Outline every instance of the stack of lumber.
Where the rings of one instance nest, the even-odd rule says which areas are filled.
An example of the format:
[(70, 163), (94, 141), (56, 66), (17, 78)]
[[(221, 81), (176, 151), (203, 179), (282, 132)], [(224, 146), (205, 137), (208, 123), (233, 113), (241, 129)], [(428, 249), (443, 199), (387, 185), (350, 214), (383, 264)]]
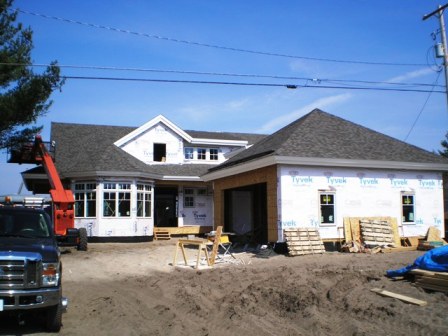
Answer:
[(314, 228), (292, 228), (290, 229), (284, 229), (284, 235), (286, 242), (288, 250), (290, 256), (313, 254), (324, 253), (325, 249), (324, 245), (320, 237), (318, 230)]
[(167, 230), (156, 228), (154, 228), (154, 239), (157, 240), (169, 240), (171, 239), (170, 232)]
[(440, 231), (440, 230), (433, 226), (430, 226), (428, 230), (427, 234), (424, 240), (420, 242), (419, 241), (418, 250), (428, 250), (448, 244), (441, 238)]
[[(354, 252), (365, 252), (376, 253), (381, 252), (383, 253), (390, 252), (417, 250), (417, 246), (412, 246), (402, 247), (401, 244), (402, 239), (398, 231), (398, 226), (396, 218), (390, 217), (344, 217), (344, 233), (345, 243), (342, 247), (341, 251)], [(407, 240), (408, 244), (406, 245), (412, 245), (409, 240)]]
[(409, 272), (414, 275), (415, 279), (415, 285), (422, 288), (437, 291), (448, 293), (448, 272), (436, 272), (419, 269), (414, 269)]
[(362, 219), (360, 222), (361, 231), (362, 239), (365, 245), (372, 246), (381, 246), (390, 245), (394, 246), (394, 236), (393, 232), (392, 227), (389, 221), (385, 220), (370, 220)]

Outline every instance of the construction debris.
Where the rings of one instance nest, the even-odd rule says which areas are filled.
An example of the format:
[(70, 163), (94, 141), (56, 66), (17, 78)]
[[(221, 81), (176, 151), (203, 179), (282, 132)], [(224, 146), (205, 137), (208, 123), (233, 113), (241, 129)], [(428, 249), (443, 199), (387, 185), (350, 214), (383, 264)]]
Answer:
[(409, 273), (414, 275), (415, 285), (422, 288), (441, 292), (448, 293), (448, 272), (438, 272), (430, 271), (419, 269), (412, 269)]
[[(398, 227), (396, 219), (391, 217), (346, 217), (344, 220), (344, 232), (345, 242), (341, 248), (341, 252), (364, 253), (372, 253), (370, 254), (403, 251), (410, 251), (418, 249), (416, 244), (411, 244), (411, 240), (401, 238), (398, 231)], [(405, 246), (401, 246), (402, 240)]]
[(395, 293), (385, 290), (378, 288), (372, 288), (371, 291), (374, 292), (378, 293), (380, 295), (395, 298), (407, 303), (409, 303), (421, 306), (425, 306), (427, 305), (427, 301), (420, 300), (407, 296)]
[(418, 250), (425, 250), (423, 251), (434, 249), (432, 248), (443, 246), (448, 244), (441, 238), (440, 230), (433, 226), (429, 227), (429, 228), (424, 240), (419, 242), (418, 246)]

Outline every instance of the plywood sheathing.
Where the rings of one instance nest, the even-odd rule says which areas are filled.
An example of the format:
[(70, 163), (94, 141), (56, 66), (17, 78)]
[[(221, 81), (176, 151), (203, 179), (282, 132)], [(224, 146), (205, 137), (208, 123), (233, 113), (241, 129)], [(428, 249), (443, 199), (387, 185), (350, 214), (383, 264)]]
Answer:
[(443, 246), (448, 244), (441, 238), (441, 235), (440, 230), (433, 226), (429, 227), (426, 237), (426, 241), (431, 242), (441, 242)]
[(284, 229), (284, 235), (286, 242), (288, 250), (290, 256), (304, 255), (311, 254), (320, 254), (325, 252), (325, 248), (323, 243), (320, 237), (318, 230), (314, 228), (292, 228), (290, 229)]
[(346, 242), (354, 242), (359, 243), (363, 242), (363, 237), (362, 235), (360, 222), (362, 221), (369, 222), (367, 221), (378, 222), (388, 222), (391, 226), (393, 238), (392, 243), (393, 244), (398, 247), (401, 246), (401, 242), (400, 237), (398, 230), (398, 226), (396, 218), (390, 217), (344, 217), (344, 236)]

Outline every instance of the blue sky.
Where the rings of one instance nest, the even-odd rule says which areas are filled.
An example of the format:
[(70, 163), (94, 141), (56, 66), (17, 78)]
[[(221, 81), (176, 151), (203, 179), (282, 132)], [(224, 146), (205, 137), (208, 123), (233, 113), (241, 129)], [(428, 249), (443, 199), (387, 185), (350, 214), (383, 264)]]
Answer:
[[(47, 116), (38, 120), (37, 125), (44, 125), (43, 139), (50, 139), (50, 122), (58, 122), (134, 126), (140, 126), (160, 113), (185, 130), (199, 130), (271, 133), (317, 108), (430, 151), (441, 149), (440, 143), (448, 129), (448, 112), (445, 94), (372, 90), (372, 88), (404, 88), (399, 85), (353, 82), (358, 81), (429, 84), (412, 88), (431, 90), (437, 79), (439, 85), (445, 85), (444, 74), (436, 71), (442, 60), (434, 57), (433, 46), (440, 38), (433, 39), (432, 33), (437, 33), (439, 22), (435, 16), (423, 22), (422, 17), (444, 3), (433, 1), (401, 0), (387, 1), (337, 0), (229, 1), (191, 0), (154, 1), (140, 0), (126, 1), (16, 0), (13, 7), (21, 10), (18, 21), (32, 28), (35, 46), (32, 55), (34, 64), (41, 65), (57, 60), (64, 76), (109, 77), (192, 81), (235, 82), (258, 85), (225, 85), (68, 79), (62, 90), (52, 95), (53, 104)], [(0, 194), (17, 193), (21, 183), (20, 172), (33, 166), (7, 164), (7, 154), (2, 152), (0, 162)], [(254, 75), (258, 76), (233, 76), (189, 74), (184, 72)], [(97, 67), (140, 70), (101, 70)], [(299, 85), (295, 90), (284, 88), (286, 84)], [(330, 85), (346, 87), (339, 89), (321, 87)], [(361, 86), (371, 88), (367, 90), (348, 89)], [(386, 63), (395, 65), (375, 65), (367, 63)], [(36, 72), (42, 71), (43, 67), (34, 67)], [(339, 62), (321, 61), (328, 58)], [(434, 90), (443, 91), (438, 85)]]

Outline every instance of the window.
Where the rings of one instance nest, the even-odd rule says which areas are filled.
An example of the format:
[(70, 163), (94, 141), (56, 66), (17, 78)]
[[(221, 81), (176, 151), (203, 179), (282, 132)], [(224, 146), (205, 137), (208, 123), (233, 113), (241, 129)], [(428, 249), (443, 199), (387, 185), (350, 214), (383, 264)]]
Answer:
[(105, 190), (103, 194), (103, 217), (130, 217), (130, 208), (131, 191), (130, 193), (131, 185), (128, 183), (105, 183), (104, 188)]
[(75, 217), (96, 217), (96, 183), (76, 183), (75, 186), (74, 196), (75, 198)]
[(335, 222), (335, 213), (334, 209), (335, 201), (335, 194), (333, 193), (328, 193), (322, 192), (324, 193), (320, 193), (320, 206), (321, 224), (334, 224)]
[(188, 147), (184, 148), (184, 158), (188, 160), (190, 160), (194, 159), (194, 151), (192, 147)]
[(154, 143), (153, 148), (153, 161), (160, 162), (165, 162), (166, 160), (166, 144), (164, 144)]
[(194, 189), (184, 189), (184, 207), (194, 207)]
[(405, 223), (414, 223), (415, 221), (415, 198), (413, 194), (402, 194), (402, 222)]
[(210, 149), (210, 160), (218, 160), (218, 149)]
[(137, 187), (137, 217), (147, 217), (147, 218), (152, 216), (152, 210), (151, 206), (152, 196), (152, 188), (150, 185), (142, 184), (138, 184)]
[(204, 148), (198, 148), (197, 150), (198, 160), (206, 160), (206, 158), (207, 150)]

